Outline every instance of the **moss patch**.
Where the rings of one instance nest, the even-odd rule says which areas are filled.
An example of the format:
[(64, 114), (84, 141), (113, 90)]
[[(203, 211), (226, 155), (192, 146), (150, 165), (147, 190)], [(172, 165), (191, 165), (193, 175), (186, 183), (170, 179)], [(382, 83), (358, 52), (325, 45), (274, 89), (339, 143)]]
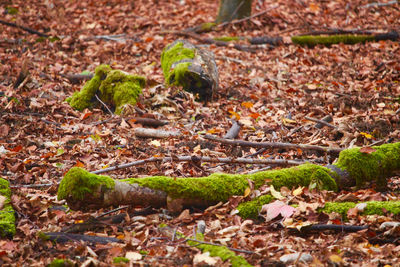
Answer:
[(125, 105), (135, 105), (138, 97), (142, 89), (145, 85), (145, 80), (143, 77), (126, 74), (119, 70), (112, 70), (110, 66), (106, 65), (101, 65), (96, 68), (94, 77), (84, 85), (81, 91), (75, 93), (70, 97), (65, 100), (75, 109), (82, 111), (81, 110), (92, 107), (93, 103), (95, 103), (95, 95), (97, 94), (102, 101), (115, 108), (115, 114), (122, 114)]
[(129, 261), (129, 259), (124, 257), (116, 257), (113, 259), (113, 263), (115, 264), (124, 263), (128, 263)]
[(103, 187), (107, 189), (111, 189), (114, 188), (115, 183), (113, 179), (108, 176), (105, 176), (93, 174), (81, 168), (73, 167), (67, 173), (62, 180), (59, 187), (58, 192), (58, 200), (65, 199), (71, 197), (75, 200), (83, 200), (86, 194), (89, 194), (95, 191), (99, 187)]
[(378, 188), (386, 184), (386, 178), (391, 176), (395, 170), (400, 170), (400, 143), (394, 143), (392, 144), (386, 144), (376, 147), (372, 147), (377, 151), (370, 153), (364, 153), (360, 152), (360, 148), (347, 149), (341, 152), (339, 156), (338, 161), (335, 165), (339, 168), (347, 171), (352, 178), (356, 180), (356, 184), (358, 187), (369, 181), (376, 180), (377, 182)]
[(48, 265), (46, 266), (49, 267), (64, 267), (75, 266), (73, 262), (69, 260), (60, 259), (56, 259), (54, 260)]
[(237, 41), (241, 40), (241, 38), (236, 36), (223, 36), (221, 37), (214, 37), (213, 39), (216, 41), (221, 41), (226, 42), (233, 41)]
[(0, 210), (0, 236), (3, 237), (10, 237), (10, 238), (16, 233), (15, 220), (14, 210), (10, 202), (11, 194), (11, 192), (8, 181), (2, 178), (0, 178), (0, 195), (4, 196), (6, 198), (4, 204), (3, 209)]
[[(211, 257), (219, 257), (224, 261), (229, 261), (232, 267), (253, 266), (250, 264), (241, 256), (236, 255), (234, 252), (223, 246), (218, 246), (207, 244), (203, 244), (195, 241), (189, 240), (188, 243), (189, 245), (194, 246), (198, 248), (203, 252), (209, 252)], [(197, 234), (196, 239), (200, 241), (204, 241), (204, 236), (201, 234)]]
[(371, 35), (353, 35), (341, 34), (341, 35), (319, 36), (308, 35), (300, 36), (292, 36), (291, 39), (293, 43), (302, 45), (313, 46), (320, 44), (323, 45), (329, 45), (341, 43), (348, 44), (353, 44), (360, 43), (368, 41), (374, 41), (375, 37)]
[(192, 64), (191, 61), (195, 56), (195, 48), (187, 48), (182, 41), (178, 41), (166, 47), (163, 51), (161, 57), (161, 64), (166, 84), (171, 86), (172, 84), (180, 86), (187, 87), (186, 82), (184, 78), (189, 66)]
[[(362, 215), (383, 215), (386, 213), (396, 215), (400, 214), (400, 201), (370, 201), (366, 202), (359, 202), (368, 204), (361, 214)], [(334, 202), (327, 202), (324, 207), (320, 211), (327, 213), (335, 212), (341, 214), (344, 219), (348, 218), (347, 217), (347, 213), (350, 208), (353, 208), (358, 204), (353, 202), (344, 202), (340, 203)]]
[(256, 219), (260, 211), (262, 206), (271, 202), (275, 198), (271, 195), (263, 195), (251, 201), (249, 201), (239, 204), (237, 208), (239, 212), (239, 216), (245, 219), (251, 218), (252, 219)]

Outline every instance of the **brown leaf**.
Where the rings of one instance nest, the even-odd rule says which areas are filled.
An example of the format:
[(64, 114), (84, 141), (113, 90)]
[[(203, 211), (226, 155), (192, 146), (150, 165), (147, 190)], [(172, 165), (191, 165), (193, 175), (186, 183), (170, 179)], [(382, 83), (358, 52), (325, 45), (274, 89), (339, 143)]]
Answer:
[(360, 150), (361, 153), (369, 154), (376, 151), (377, 150), (371, 147), (362, 147)]

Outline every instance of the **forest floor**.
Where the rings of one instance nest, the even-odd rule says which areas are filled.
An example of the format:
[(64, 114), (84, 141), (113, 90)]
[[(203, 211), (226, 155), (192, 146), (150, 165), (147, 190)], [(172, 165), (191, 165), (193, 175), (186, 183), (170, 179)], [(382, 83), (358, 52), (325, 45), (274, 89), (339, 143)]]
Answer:
[[(269, 222), (244, 220), (234, 213), (234, 200), (205, 210), (184, 211), (180, 216), (170, 216), (158, 211), (144, 216), (133, 213), (146, 207), (127, 207), (111, 214), (126, 214), (125, 220), (118, 224), (110, 223), (83, 233), (93, 235), (121, 238), (122, 244), (53, 243), (39, 239), (38, 232), (56, 232), (104, 213), (112, 208), (85, 212), (67, 210), (56, 197), (58, 183), (71, 167), (78, 166), (91, 171), (156, 156), (184, 156), (237, 157), (308, 160), (322, 165), (331, 163), (335, 158), (310, 151), (244, 148), (234, 148), (204, 139), (206, 133), (223, 137), (236, 118), (242, 125), (238, 140), (284, 142), (344, 148), (369, 145), (376, 141), (398, 142), (400, 138), (399, 122), (400, 94), (400, 46), (398, 41), (369, 42), (364, 44), (303, 47), (290, 44), (290, 36), (318, 30), (341, 29), (356, 29), (383, 32), (400, 29), (400, 5), (368, 6), (368, 0), (344, 1), (253, 1), (253, 14), (266, 10), (264, 14), (240, 23), (228, 24), (200, 36), (204, 37), (241, 36), (247, 37), (282, 36), (286, 44), (277, 46), (259, 45), (254, 52), (239, 51), (231, 45), (225, 46), (208, 45), (193, 39), (188, 40), (214, 52), (219, 72), (219, 88), (210, 103), (197, 102), (191, 94), (165, 85), (160, 63), (160, 56), (164, 47), (175, 40), (184, 38), (167, 31), (180, 31), (214, 20), (217, 14), (218, 0), (140, 1), (48, 1), (1, 1), (0, 12), (2, 19), (58, 38), (43, 38), (12, 26), (0, 25), (0, 175), (12, 184), (12, 201), (17, 217), (17, 232), (13, 239), (0, 239), (0, 266), (42, 266), (57, 258), (66, 258), (77, 264), (110, 266), (115, 257), (128, 257), (136, 264), (180, 266), (200, 265), (205, 262), (211, 265), (222, 265), (221, 260), (210, 257), (180, 239), (166, 238), (159, 226), (165, 224), (189, 237), (200, 219), (206, 222), (205, 241), (252, 252), (246, 253), (236, 252), (254, 266), (280, 266), (279, 257), (295, 252), (311, 254), (313, 266), (374, 266), (395, 265), (400, 253), (399, 241), (379, 245), (369, 243), (368, 231), (349, 233), (318, 232), (305, 235), (295, 234), (282, 226), (280, 218)], [(135, 113), (125, 117), (113, 116), (102, 107), (80, 112), (72, 109), (64, 100), (84, 84), (72, 84), (65, 76), (94, 70), (99, 64), (109, 64), (114, 68), (145, 77), (147, 82)], [(328, 200), (345, 201), (398, 200), (397, 179), (391, 179), (392, 192), (377, 193), (372, 186), (350, 192), (318, 192), (305, 188), (295, 194), (292, 204), (309, 203), (309, 208), (295, 214), (294, 220), (306, 222), (343, 223), (377, 228), (382, 222), (396, 220), (391, 214), (367, 216), (348, 214), (349, 220), (344, 223), (337, 214), (319, 216), (315, 209)], [(267, 167), (263, 165), (248, 165), (182, 162), (164, 162), (141, 165), (108, 173), (114, 179), (160, 175), (179, 177), (201, 177), (215, 172), (244, 173)], [(161, 129), (181, 132), (182, 136), (166, 139), (141, 138), (134, 135), (134, 129), (142, 126), (132, 117), (143, 117), (169, 121)], [(335, 128), (325, 126), (319, 130), (306, 116), (320, 119), (331, 114)], [(18, 87), (14, 88), (18, 75), (29, 73)], [(282, 194), (293, 195), (292, 189), (283, 189)], [(243, 39), (239, 44), (248, 45)], [(43, 186), (25, 187), (34, 184)]]

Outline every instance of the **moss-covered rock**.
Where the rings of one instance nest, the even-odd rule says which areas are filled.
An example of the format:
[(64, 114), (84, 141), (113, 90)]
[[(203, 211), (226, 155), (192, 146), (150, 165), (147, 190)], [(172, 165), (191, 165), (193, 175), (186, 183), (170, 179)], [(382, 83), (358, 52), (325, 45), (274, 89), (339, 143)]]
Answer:
[(59, 186), (58, 193), (58, 200), (71, 198), (75, 200), (83, 200), (87, 194), (91, 194), (95, 192), (100, 192), (104, 189), (112, 189), (115, 183), (114, 180), (107, 176), (93, 174), (81, 168), (73, 167), (67, 173), (62, 180)]
[(368, 41), (372, 41), (376, 38), (372, 35), (357, 35), (345, 34), (342, 34), (338, 35), (332, 35), (326, 36), (314, 35), (292, 36), (291, 39), (293, 43), (301, 45), (314, 46), (319, 44), (328, 46), (334, 44), (342, 43), (347, 44), (351, 44), (360, 43)]
[(0, 211), (0, 237), (8, 237), (10, 238), (16, 233), (15, 220), (14, 210), (11, 204), (10, 200), (11, 196), (11, 192), (8, 181), (2, 178), (0, 178), (0, 196), (2, 196), (3, 206), (1, 210)]
[(112, 70), (110, 66), (106, 65), (101, 65), (96, 68), (94, 77), (84, 85), (81, 91), (75, 93), (70, 97), (65, 100), (75, 109), (82, 111), (81, 110), (92, 107), (95, 102), (95, 95), (97, 94), (102, 101), (108, 105), (115, 108), (115, 113), (120, 114), (123, 112), (127, 105), (135, 105), (144, 85), (145, 87), (145, 79), (140, 76), (130, 75), (118, 70)]

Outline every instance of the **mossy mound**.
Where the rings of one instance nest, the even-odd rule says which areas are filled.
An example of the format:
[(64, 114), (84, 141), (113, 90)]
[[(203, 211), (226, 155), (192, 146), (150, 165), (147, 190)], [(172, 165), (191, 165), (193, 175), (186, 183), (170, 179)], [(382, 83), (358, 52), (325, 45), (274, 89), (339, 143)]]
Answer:
[[(194, 246), (199, 249), (203, 252), (209, 252), (211, 257), (217, 257), (221, 258), (224, 262), (229, 260), (230, 266), (237, 267), (247, 267), (254, 266), (250, 264), (241, 256), (236, 255), (234, 252), (223, 246), (217, 246), (209, 244), (205, 244), (197, 242), (193, 240), (189, 240), (188, 243), (189, 245)], [(198, 233), (196, 237), (196, 239), (200, 241), (204, 241), (204, 237), (202, 234)]]
[(96, 68), (94, 77), (84, 85), (81, 91), (75, 93), (70, 97), (65, 100), (75, 109), (82, 111), (83, 109), (92, 107), (96, 100), (96, 94), (103, 102), (112, 107), (115, 108), (115, 114), (122, 114), (127, 105), (135, 106), (138, 96), (140, 95), (145, 84), (145, 79), (140, 76), (130, 75), (118, 70), (112, 70), (110, 66), (106, 65), (101, 65)]
[(58, 200), (64, 199), (71, 198), (75, 200), (83, 200), (87, 194), (90, 194), (94, 192), (100, 188), (98, 187), (103, 187), (107, 189), (111, 189), (114, 188), (115, 182), (109, 176), (105, 176), (93, 174), (81, 168), (73, 167), (67, 173), (62, 180), (59, 186), (58, 193)]
[(2, 178), (0, 178), (0, 195), (6, 198), (3, 204), (3, 208), (0, 211), (0, 237), (7, 237), (11, 238), (16, 233), (15, 220), (14, 210), (10, 202), (11, 194), (11, 192), (8, 181)]
[(239, 212), (239, 216), (244, 219), (249, 219), (247, 218), (255, 219), (257, 218), (262, 207), (264, 205), (269, 203), (275, 199), (272, 195), (264, 195), (253, 199), (255, 200), (245, 202), (238, 205), (237, 209)]

